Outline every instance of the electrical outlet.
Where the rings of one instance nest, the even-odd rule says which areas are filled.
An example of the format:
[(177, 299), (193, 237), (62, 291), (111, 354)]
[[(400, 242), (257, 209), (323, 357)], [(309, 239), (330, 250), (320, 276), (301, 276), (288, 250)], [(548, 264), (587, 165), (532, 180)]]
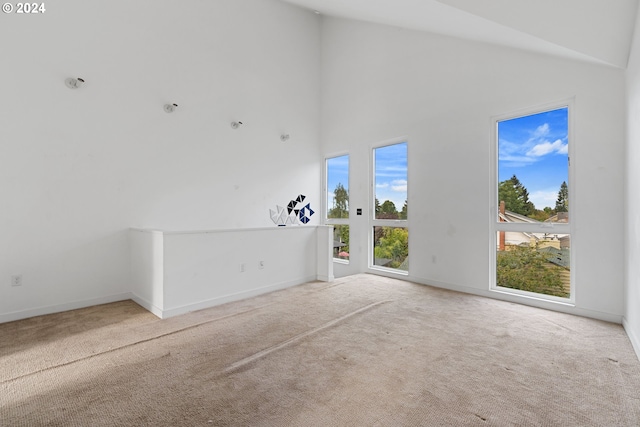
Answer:
[(260, 269), (264, 269), (264, 261), (259, 261), (258, 268)]
[(245, 265), (246, 264), (242, 263), (240, 265), (240, 272), (245, 272)]
[(11, 278), (11, 286), (22, 286), (22, 275), (12, 275)]

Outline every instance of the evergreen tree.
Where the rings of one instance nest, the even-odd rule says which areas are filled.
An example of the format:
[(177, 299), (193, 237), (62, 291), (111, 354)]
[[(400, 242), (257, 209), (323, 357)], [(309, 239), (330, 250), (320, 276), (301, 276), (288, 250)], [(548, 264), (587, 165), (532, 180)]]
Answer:
[(328, 214), (328, 218), (348, 218), (348, 203), (349, 197), (348, 192), (341, 183), (338, 183), (334, 191), (334, 206), (330, 209)]
[(569, 203), (568, 194), (568, 186), (564, 180), (561, 185), (555, 207), (556, 212), (568, 212)]
[(500, 182), (498, 188), (498, 193), (499, 201), (504, 201), (506, 210), (522, 215), (527, 216), (533, 215), (535, 212), (535, 206), (529, 199), (529, 194), (526, 188), (514, 174), (510, 179)]

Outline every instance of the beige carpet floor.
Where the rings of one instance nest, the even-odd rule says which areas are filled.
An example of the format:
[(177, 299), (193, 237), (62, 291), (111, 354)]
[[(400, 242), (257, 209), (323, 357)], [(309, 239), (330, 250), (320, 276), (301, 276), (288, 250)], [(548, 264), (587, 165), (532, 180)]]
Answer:
[(130, 301), (104, 305), (0, 325), (0, 426), (579, 426), (640, 426), (640, 366), (622, 326), (370, 275), (356, 275), (328, 283), (317, 282), (161, 321)]

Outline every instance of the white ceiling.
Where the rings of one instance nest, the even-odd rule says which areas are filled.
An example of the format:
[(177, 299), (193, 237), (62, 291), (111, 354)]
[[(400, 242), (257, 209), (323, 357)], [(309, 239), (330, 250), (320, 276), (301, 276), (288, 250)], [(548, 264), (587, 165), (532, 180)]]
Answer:
[(395, 26), (495, 44), (626, 68), (636, 19), (638, 0), (282, 0), (302, 7), (318, 11), (322, 14)]

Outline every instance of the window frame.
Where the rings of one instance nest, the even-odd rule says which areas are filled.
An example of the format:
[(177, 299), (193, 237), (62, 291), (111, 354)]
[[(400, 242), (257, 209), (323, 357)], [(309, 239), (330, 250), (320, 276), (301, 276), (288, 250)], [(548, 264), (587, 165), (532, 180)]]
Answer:
[[(409, 162), (410, 144), (408, 136), (403, 136), (371, 144), (369, 148), (369, 164), (371, 168), (370, 179), (368, 217), (369, 217), (368, 232), (368, 268), (377, 272), (381, 272), (395, 274), (403, 276), (409, 276), (409, 271), (375, 265), (374, 248), (374, 227), (380, 226), (384, 227), (405, 228), (409, 230), (411, 211), (407, 209), (407, 219), (375, 219), (375, 205), (376, 193), (375, 189), (376, 181), (375, 176), (376, 172), (375, 151), (377, 149), (399, 144), (405, 143), (407, 147), (407, 203), (408, 205), (410, 191), (409, 178)], [(409, 237), (408, 246), (409, 253), (411, 253), (411, 240)]]
[[(576, 237), (575, 233), (576, 213), (574, 200), (576, 192), (575, 167), (575, 145), (576, 147), (573, 119), (575, 109), (574, 98), (567, 99), (527, 108), (491, 117), (491, 171), (490, 175), (491, 189), (491, 196), (489, 219), (490, 224), (489, 253), (489, 291), (493, 292), (566, 305), (574, 306), (576, 298), (575, 274), (576, 244)], [(499, 208), (498, 193), (499, 144), (498, 123), (504, 121), (556, 110), (567, 108), (568, 169), (569, 201), (569, 223), (507, 223), (499, 221), (498, 212)], [(498, 235), (500, 231), (509, 232), (521, 232), (559, 234), (569, 234), (571, 241), (570, 272), (570, 297), (566, 298), (497, 286), (497, 257)]]

